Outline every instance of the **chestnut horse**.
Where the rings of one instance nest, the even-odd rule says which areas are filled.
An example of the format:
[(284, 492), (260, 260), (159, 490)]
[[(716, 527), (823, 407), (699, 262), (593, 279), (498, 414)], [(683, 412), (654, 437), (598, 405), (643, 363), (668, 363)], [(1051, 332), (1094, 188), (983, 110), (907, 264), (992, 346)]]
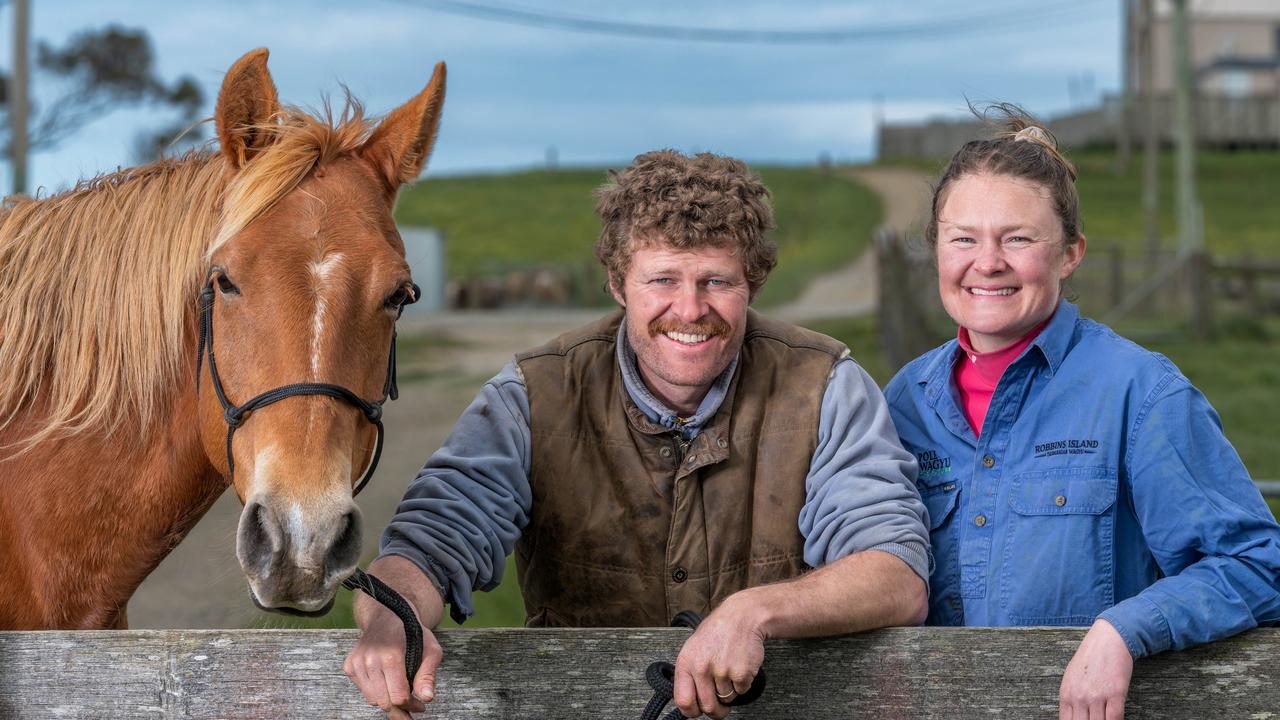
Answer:
[[(127, 601), (139, 585), (231, 483), (243, 504), (236, 549), (254, 601), (264, 608), (310, 613), (327, 611), (341, 580), (353, 571), (360, 556), (360, 514), (352, 492), (374, 454), (381, 400), (391, 386), (394, 322), (415, 291), (391, 211), (400, 186), (416, 179), (433, 146), (444, 96), (443, 63), (420, 94), (375, 124), (351, 98), (339, 119), (320, 119), (279, 103), (263, 49), (246, 54), (229, 69), (218, 97), (215, 120), (220, 147), (101, 176), (51, 198), (11, 200), (0, 216), (0, 575), (6, 582), (0, 629), (125, 627)], [(349, 391), (297, 395), (241, 413), (231, 438), (219, 388), (233, 406), (273, 389), (300, 383)], [(206, 330), (218, 360), (197, 361)]]

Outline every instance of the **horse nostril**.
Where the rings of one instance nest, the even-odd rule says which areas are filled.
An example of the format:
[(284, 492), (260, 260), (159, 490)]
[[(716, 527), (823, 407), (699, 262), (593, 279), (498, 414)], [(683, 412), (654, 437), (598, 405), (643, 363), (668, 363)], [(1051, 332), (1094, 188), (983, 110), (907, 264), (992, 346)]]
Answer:
[(325, 567), (326, 575), (331, 577), (335, 575), (345, 577), (359, 562), (362, 537), (362, 517), (359, 509), (354, 507), (342, 517), (340, 526), (333, 543), (325, 559)]
[(258, 502), (250, 502), (243, 511), (237, 533), (237, 554), (243, 567), (247, 569), (252, 568), (265, 575), (270, 569), (273, 557), (281, 551), (283, 542), (282, 533), (268, 509)]

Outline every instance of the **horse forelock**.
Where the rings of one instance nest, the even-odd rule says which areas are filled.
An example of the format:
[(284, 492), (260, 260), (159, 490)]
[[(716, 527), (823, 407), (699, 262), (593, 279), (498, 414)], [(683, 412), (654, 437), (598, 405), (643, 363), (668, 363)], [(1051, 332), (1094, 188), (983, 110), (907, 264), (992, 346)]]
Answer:
[[(338, 120), (327, 111), (318, 119), (297, 108), (287, 108), (269, 129), (274, 141), (230, 179), (222, 156), (210, 148), (81, 181), (71, 190), (44, 199), (11, 199), (0, 213), (0, 438), (20, 423), (21, 436), (0, 446), (0, 456), (24, 451), (52, 438), (83, 433), (115, 433), (128, 421), (131, 433), (145, 433), (159, 420), (177, 388), (194, 324), (195, 298), (207, 273), (209, 256), (295, 188), (318, 165), (357, 150), (371, 131), (359, 105), (349, 97)], [(32, 423), (33, 408), (41, 415)]]
[(256, 129), (270, 138), (265, 149), (239, 172), (228, 184), (219, 230), (208, 249), (209, 256), (214, 253), (301, 183), (315, 167), (356, 151), (361, 147), (371, 131), (372, 123), (365, 119), (361, 105), (348, 94), (341, 115), (335, 119), (327, 104), (318, 118), (297, 107), (287, 107), (281, 111), (277, 121)]

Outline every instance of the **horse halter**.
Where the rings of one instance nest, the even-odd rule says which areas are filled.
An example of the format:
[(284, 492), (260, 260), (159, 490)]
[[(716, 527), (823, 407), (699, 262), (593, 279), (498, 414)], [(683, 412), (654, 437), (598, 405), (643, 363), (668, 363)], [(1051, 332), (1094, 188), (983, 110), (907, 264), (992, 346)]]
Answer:
[[(224, 417), (228, 427), (226, 443), (229, 481), (234, 480), (234, 463), (232, 444), (235, 430), (245, 422), (252, 411), (291, 397), (312, 395), (334, 397), (356, 407), (376, 428), (376, 442), (372, 458), (353, 491), (353, 496), (358, 495), (372, 477), (380, 458), (383, 442), (382, 406), (388, 400), (398, 399), (398, 389), (396, 381), (396, 333), (393, 329), (382, 399), (372, 401), (366, 400), (345, 387), (328, 383), (298, 383), (281, 386), (264, 392), (237, 406), (230, 402), (226, 395), (217, 370), (213, 344), (213, 305), (216, 292), (214, 285), (217, 272), (216, 268), (210, 271), (207, 281), (199, 296), (200, 302), (199, 335), (197, 361), (197, 391), (199, 386), (202, 363), (207, 350), (210, 373), (216, 395), (224, 410)], [(417, 284), (412, 284), (413, 293), (399, 306), (397, 320), (401, 317), (404, 305), (415, 303), (421, 294)]]

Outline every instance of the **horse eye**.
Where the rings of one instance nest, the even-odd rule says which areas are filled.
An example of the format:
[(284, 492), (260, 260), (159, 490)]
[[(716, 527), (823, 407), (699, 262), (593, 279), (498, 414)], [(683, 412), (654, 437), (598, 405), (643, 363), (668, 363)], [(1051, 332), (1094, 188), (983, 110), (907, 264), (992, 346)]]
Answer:
[(216, 281), (220, 292), (225, 295), (236, 294), (236, 295), (240, 294), (240, 289), (223, 274), (219, 274)]
[(384, 303), (387, 308), (394, 309), (398, 309), (409, 301), (411, 294), (408, 288), (401, 286), (394, 293), (387, 297)]

